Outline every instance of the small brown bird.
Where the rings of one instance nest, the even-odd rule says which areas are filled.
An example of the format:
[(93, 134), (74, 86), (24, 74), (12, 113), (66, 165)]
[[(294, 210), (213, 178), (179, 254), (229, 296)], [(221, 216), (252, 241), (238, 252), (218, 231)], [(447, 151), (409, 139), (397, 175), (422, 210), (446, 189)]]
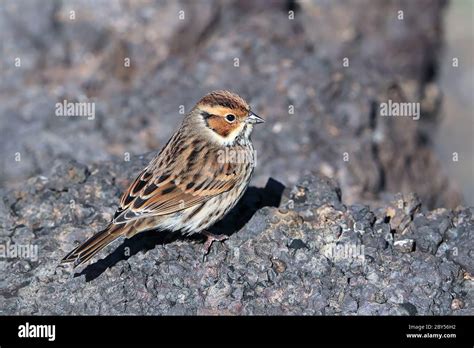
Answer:
[(147, 165), (121, 197), (120, 205), (109, 225), (77, 247), (63, 258), (62, 263), (74, 262), (75, 267), (85, 263), (110, 243), (121, 236), (130, 237), (140, 232), (150, 230), (165, 231), (180, 231), (187, 235), (202, 233), (208, 237), (204, 246), (206, 254), (214, 240), (223, 240), (228, 237), (210, 234), (206, 229), (222, 218), (240, 199), (248, 186), (256, 161), (254, 149), (250, 137), (254, 125), (265, 121), (252, 112), (248, 104), (239, 96), (228, 91), (215, 91), (203, 97), (184, 119), (180, 127), (157, 156)]

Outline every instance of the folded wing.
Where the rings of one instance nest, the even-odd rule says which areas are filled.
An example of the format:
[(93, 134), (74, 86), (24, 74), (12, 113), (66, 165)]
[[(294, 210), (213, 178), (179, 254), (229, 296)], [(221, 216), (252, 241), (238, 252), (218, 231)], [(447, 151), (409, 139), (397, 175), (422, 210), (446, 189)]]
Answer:
[(174, 163), (165, 163), (159, 161), (152, 163), (143, 170), (122, 196), (120, 206), (115, 215), (113, 223), (118, 225), (138, 218), (171, 214), (204, 202), (233, 188), (242, 176), (240, 175), (241, 165), (233, 163), (221, 163), (216, 156), (210, 155), (210, 150), (204, 151), (197, 156), (196, 147), (192, 150), (186, 150), (178, 157)]

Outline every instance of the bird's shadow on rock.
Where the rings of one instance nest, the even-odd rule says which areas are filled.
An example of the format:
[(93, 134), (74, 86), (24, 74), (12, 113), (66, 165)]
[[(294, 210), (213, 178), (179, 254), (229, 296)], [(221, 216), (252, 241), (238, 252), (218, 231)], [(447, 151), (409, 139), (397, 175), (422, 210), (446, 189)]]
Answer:
[[(252, 217), (258, 210), (266, 206), (273, 207), (278, 207), (282, 197), (285, 186), (276, 180), (269, 178), (265, 188), (249, 187), (240, 201), (224, 218), (209, 229), (209, 232), (217, 234), (224, 234), (229, 236), (240, 230)], [(87, 282), (94, 280), (103, 273), (106, 269), (111, 267), (121, 260), (125, 260), (141, 251), (147, 251), (152, 249), (157, 245), (162, 244), (168, 244), (178, 240), (187, 240), (204, 241), (205, 237), (200, 234), (188, 236), (184, 236), (178, 232), (160, 231), (150, 230), (136, 235), (126, 240), (110, 254), (106, 257), (94, 263), (89, 265), (80, 272), (74, 274), (74, 277), (85, 275)]]

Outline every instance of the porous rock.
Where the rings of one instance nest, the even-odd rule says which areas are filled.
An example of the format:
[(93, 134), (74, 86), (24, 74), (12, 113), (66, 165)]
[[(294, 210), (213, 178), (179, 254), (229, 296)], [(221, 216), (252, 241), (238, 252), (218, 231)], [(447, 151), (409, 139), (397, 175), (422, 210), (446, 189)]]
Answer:
[[(472, 209), (464, 208), (430, 211), (421, 208), (416, 214), (416, 225), (409, 210), (405, 235), (395, 229), (385, 214), (391, 207), (375, 210), (363, 205), (344, 205), (340, 199), (340, 190), (333, 180), (313, 175), (302, 177), (294, 187), (286, 190), (274, 180), (269, 180), (265, 188), (250, 187), (243, 199), (232, 213), (216, 227), (231, 236), (226, 242), (214, 244), (209, 255), (202, 260), (202, 240), (198, 237), (185, 238), (175, 233), (152, 231), (110, 245), (85, 268), (73, 271), (71, 265), (59, 265), (60, 259), (78, 243), (106, 225), (113, 213), (121, 191), (153, 155), (133, 157), (129, 162), (106, 162), (89, 166), (70, 161), (56, 163), (47, 176), (33, 177), (23, 189), (4, 191), (0, 208), (2, 225), (1, 244), (37, 245), (38, 258), (0, 258), (0, 314), (233, 314), (306, 314), (336, 315), (343, 314), (420, 315), (472, 314), (472, 268), (473, 224)], [(439, 221), (447, 221), (445, 232), (429, 246), (440, 245), (437, 249), (416, 247), (410, 253), (399, 249), (397, 241), (426, 239), (427, 230), (440, 232)], [(294, 197), (304, 188), (304, 199)], [(313, 212), (313, 219), (305, 219), (309, 211)]]

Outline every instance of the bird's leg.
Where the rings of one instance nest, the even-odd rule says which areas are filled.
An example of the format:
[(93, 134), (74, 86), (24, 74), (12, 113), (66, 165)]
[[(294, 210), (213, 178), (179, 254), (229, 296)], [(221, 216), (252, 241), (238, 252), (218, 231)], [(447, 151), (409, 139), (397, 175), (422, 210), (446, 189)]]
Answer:
[(202, 256), (206, 256), (209, 252), (213, 242), (216, 241), (222, 242), (223, 241), (228, 239), (229, 238), (228, 236), (224, 234), (220, 235), (213, 234), (207, 231), (202, 231), (201, 234), (203, 234), (207, 238), (204, 244), (203, 250), (204, 248), (204, 255)]

